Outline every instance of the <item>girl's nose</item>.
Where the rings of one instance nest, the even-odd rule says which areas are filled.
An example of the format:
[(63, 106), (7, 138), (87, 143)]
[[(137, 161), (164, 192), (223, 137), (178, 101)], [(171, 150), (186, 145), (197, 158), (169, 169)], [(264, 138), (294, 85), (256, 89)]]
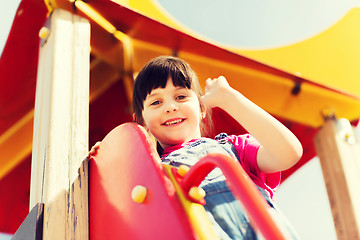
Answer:
[(164, 110), (165, 110), (166, 113), (170, 113), (171, 112), (176, 111), (178, 110), (178, 106), (176, 104), (172, 103), (168, 104), (167, 104)]

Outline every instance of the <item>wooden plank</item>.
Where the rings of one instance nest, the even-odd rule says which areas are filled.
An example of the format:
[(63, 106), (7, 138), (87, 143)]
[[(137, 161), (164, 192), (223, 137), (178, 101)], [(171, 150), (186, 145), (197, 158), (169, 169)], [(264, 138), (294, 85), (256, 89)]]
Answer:
[(86, 158), (81, 164), (80, 168), (79, 168), (77, 177), (71, 186), (70, 191), (70, 198), (71, 202), (68, 207), (69, 213), (69, 218), (68, 220), (71, 225), (71, 234), (72, 234), (70, 239), (76, 239), (83, 240), (89, 239), (89, 229), (88, 196), (88, 188), (89, 190), (88, 182), (89, 178), (88, 171), (88, 159)]
[(38, 69), (34, 121), (34, 126), (30, 202), (30, 207), (39, 202), (45, 203), (44, 212), (44, 239), (88, 239), (88, 233), (87, 202), (77, 201), (78, 196), (87, 195), (87, 188), (80, 187), (76, 182), (80, 175), (84, 181), (88, 179), (77, 171), (83, 164), (83, 158), (87, 155), (88, 145), (89, 87), (90, 23), (84, 19), (57, 8), (45, 24), (50, 31), (49, 35), (44, 39), (40, 51)]
[(326, 185), (337, 235), (338, 239), (360, 239), (360, 189), (358, 186), (360, 182), (360, 145), (354, 131), (349, 122), (345, 119), (337, 119), (332, 118), (326, 120), (324, 126), (320, 129), (315, 137), (315, 146), (319, 156)]

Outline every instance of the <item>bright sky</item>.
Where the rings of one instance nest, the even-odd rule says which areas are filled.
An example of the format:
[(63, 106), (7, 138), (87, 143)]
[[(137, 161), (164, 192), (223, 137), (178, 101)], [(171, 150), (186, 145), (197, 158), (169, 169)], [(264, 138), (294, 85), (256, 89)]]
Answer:
[(271, 48), (295, 43), (308, 38), (326, 29), (335, 23), (347, 13), (353, 6), (360, 6), (360, 0), (279, 0), (274, 1), (258, 0), (214, 0), (210, 1), (206, 0), (186, 0), (178, 1), (158, 0), (159, 3), (179, 21), (190, 28), (203, 35), (216, 41), (246, 49), (254, 49)]
[[(327, 28), (338, 20), (353, 6), (360, 6), (360, 0), (299, 0), (295, 1), (281, 0), (277, 1), (247, 0), (221, 0), (216, 1), (200, 0), (195, 1), (191, 0), (174, 1), (158, 0), (175, 17), (184, 24), (192, 28), (205, 36), (209, 37), (216, 41), (245, 48), (266, 48), (289, 44), (306, 39)], [(333, 224), (325, 187), (318, 159), (314, 159), (296, 173), (281, 186), (276, 195), (276, 201), (284, 213), (303, 239), (310, 240), (324, 239), (329, 240), (335, 240), (336, 236)], [(0, 54), (6, 41), (14, 15), (20, 0), (0, 0)], [(217, 4), (229, 5), (235, 17), (230, 19), (225, 16), (231, 15), (228, 11), (223, 13)], [(11, 239), (6, 235), (0, 235), (0, 240)], [(232, 31), (235, 27), (242, 31)], [(360, 126), (357, 131), (360, 137)]]
[(0, 0), (0, 18), (1, 22), (0, 27), (0, 55), (6, 42), (8, 33), (10, 30), (15, 13), (20, 2), (20, 0)]

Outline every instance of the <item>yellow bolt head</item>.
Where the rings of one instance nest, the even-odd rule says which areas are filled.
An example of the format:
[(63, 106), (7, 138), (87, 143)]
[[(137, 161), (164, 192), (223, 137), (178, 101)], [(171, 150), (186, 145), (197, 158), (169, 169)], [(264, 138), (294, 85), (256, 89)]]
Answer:
[(198, 187), (192, 187), (189, 192), (189, 196), (194, 199), (198, 201), (205, 197), (206, 193), (205, 192), (202, 188)]
[(189, 172), (190, 168), (188, 166), (184, 165), (180, 165), (177, 171), (178, 174), (182, 177), (183, 177)]
[(345, 139), (348, 140), (351, 136), (351, 134), (349, 133), (345, 133)]
[(46, 27), (42, 27), (39, 32), (39, 36), (41, 39), (45, 39), (49, 36), (50, 30), (47, 28)]
[(133, 201), (139, 203), (143, 203), (147, 195), (147, 188), (143, 186), (139, 185), (138, 185), (134, 187), (132, 191), (131, 196)]

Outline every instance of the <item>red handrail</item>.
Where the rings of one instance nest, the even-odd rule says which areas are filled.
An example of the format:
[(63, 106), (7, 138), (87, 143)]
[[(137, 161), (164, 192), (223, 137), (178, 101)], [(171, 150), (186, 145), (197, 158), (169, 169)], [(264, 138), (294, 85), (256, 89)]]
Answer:
[(214, 168), (219, 167), (232, 187), (231, 190), (236, 198), (241, 201), (253, 223), (261, 232), (266, 239), (286, 239), (268, 211), (270, 207), (254, 184), (242, 168), (238, 162), (231, 158), (222, 154), (209, 154), (203, 158), (193, 166), (190, 168), (189, 172), (185, 175), (180, 184), (186, 194), (188, 193), (191, 187), (198, 186), (204, 179)]

